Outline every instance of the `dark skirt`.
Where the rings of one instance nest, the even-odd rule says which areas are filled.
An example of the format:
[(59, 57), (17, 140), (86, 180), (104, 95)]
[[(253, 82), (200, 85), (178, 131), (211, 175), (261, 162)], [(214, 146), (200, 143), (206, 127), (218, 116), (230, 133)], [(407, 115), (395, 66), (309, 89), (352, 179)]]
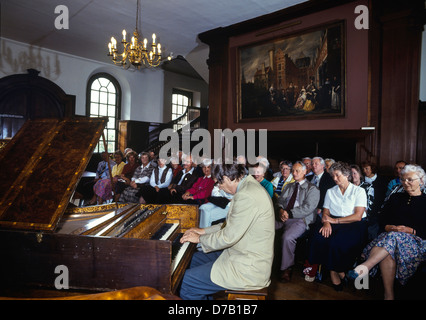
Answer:
[(308, 261), (312, 264), (321, 264), (329, 270), (340, 272), (344, 272), (352, 268), (357, 259), (362, 252), (367, 240), (367, 220), (362, 220), (362, 221), (345, 224), (332, 224), (332, 234), (327, 238), (323, 237), (319, 231), (322, 226), (322, 222), (318, 223), (313, 231), (309, 250)]

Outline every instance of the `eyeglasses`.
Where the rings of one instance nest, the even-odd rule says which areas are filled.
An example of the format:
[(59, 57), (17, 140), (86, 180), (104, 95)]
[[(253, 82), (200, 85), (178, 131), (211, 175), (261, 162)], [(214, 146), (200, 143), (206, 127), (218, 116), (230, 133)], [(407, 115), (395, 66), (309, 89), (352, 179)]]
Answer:
[(401, 180), (400, 178), (401, 182), (405, 182), (412, 183), (416, 180), (418, 180), (421, 178), (406, 178), (408, 179), (401, 178)]

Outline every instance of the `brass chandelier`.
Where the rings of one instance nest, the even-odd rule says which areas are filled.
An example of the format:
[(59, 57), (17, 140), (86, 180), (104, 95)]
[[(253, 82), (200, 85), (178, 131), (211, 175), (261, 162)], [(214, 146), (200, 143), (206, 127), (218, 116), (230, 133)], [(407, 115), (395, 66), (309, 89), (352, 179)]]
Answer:
[[(147, 38), (145, 38), (142, 43), (138, 40), (142, 37), (138, 30), (139, 14), (139, 0), (137, 0), (136, 26), (130, 41), (126, 41), (126, 30), (122, 31), (123, 38), (122, 38), (121, 42), (123, 46), (123, 52), (118, 54), (117, 45), (117, 40), (113, 37), (111, 37), (111, 41), (108, 45), (108, 49), (109, 51), (107, 55), (110, 56), (114, 64), (119, 65), (127, 69), (132, 66), (139, 70), (142, 67), (156, 67), (160, 65), (164, 59), (162, 57), (161, 44), (157, 42), (155, 32), (152, 36), (152, 42), (149, 46)], [(167, 57), (167, 61), (172, 59), (172, 53)]]

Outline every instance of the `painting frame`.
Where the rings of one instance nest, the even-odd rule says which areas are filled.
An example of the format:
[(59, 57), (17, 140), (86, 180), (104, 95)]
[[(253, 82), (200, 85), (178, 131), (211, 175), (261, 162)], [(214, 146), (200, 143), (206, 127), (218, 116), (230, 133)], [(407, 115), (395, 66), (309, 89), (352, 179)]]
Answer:
[(237, 122), (266, 121), (309, 120), (335, 118), (340, 118), (345, 116), (347, 102), (346, 95), (346, 20), (338, 20), (291, 33), (287, 33), (264, 41), (251, 43), (237, 47), (236, 52), (236, 78)]

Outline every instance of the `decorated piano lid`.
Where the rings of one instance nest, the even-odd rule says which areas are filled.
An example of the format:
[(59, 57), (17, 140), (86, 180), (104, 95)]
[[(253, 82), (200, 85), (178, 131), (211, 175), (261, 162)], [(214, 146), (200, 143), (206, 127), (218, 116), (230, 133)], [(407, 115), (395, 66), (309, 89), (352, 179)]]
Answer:
[(0, 152), (0, 228), (6, 228), (47, 231), (53, 231), (65, 210), (99, 140), (108, 120), (107, 118), (89, 118), (84, 117), (72, 119), (52, 119), (28, 120), (8, 144)]

